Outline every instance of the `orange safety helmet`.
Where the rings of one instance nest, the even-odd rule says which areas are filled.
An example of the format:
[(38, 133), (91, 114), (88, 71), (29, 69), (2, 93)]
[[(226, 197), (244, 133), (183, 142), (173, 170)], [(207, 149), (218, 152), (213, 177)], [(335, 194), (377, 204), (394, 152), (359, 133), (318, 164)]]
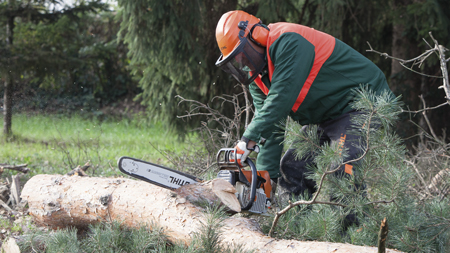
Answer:
[[(236, 10), (225, 13), (220, 19), (216, 28), (216, 39), (220, 50), (222, 54), (216, 62), (216, 66), (220, 67), (225, 71), (230, 74), (243, 84), (248, 84), (253, 81), (266, 65), (265, 54), (260, 53), (248, 42), (247, 38), (256, 44), (261, 47), (266, 47), (269, 30), (261, 24), (259, 19), (243, 11)], [(251, 77), (247, 78), (250, 72)]]

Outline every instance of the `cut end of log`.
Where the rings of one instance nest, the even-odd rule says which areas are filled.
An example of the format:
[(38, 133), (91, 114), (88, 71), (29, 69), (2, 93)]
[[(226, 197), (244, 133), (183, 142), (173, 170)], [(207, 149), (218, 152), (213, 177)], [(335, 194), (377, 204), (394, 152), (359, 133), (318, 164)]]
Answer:
[(212, 190), (215, 194), (221, 201), (224, 204), (233, 211), (237, 212), (241, 212), (241, 206), (235, 194), (237, 192), (235, 188), (227, 181), (223, 179), (215, 178), (217, 179), (212, 180)]
[(205, 182), (201, 184), (191, 184), (185, 185), (175, 190), (176, 194), (181, 198), (185, 198), (192, 203), (202, 203), (207, 202), (211, 205), (218, 203), (226, 207), (226, 211), (237, 212), (241, 212), (241, 207), (239, 202), (235, 194), (236, 190), (229, 182), (223, 179), (216, 178), (210, 181)]

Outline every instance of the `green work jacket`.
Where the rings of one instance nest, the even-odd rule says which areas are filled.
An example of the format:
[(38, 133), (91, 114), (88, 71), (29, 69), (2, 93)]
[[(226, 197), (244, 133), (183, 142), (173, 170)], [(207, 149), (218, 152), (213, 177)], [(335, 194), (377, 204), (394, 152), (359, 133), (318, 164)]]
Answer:
[(267, 170), (272, 178), (280, 177), (279, 169), (283, 146), (284, 134), (279, 127), (280, 122), (286, 121), (288, 116), (301, 125), (318, 124), (337, 117), (351, 110), (350, 104), (354, 96), (352, 90), (360, 88), (361, 84), (366, 85), (377, 94), (390, 90), (383, 72), (372, 62), (358, 52), (339, 40), (327, 34), (301, 25), (286, 23), (276, 23), (268, 26), (270, 29), (266, 51), (268, 67), (249, 87), (255, 108), (255, 116), (244, 133), (243, 136), (258, 143), (261, 149), (256, 164), (258, 170)]

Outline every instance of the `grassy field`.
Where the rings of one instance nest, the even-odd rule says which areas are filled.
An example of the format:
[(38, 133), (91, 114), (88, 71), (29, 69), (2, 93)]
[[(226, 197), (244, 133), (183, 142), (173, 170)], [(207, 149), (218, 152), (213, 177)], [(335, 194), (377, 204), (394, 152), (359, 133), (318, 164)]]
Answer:
[[(188, 139), (195, 140), (195, 136), (188, 136), (186, 141), (182, 141), (174, 134), (160, 124), (147, 125), (141, 124), (139, 118), (132, 120), (127, 119), (100, 121), (96, 119), (86, 119), (78, 115), (71, 116), (51, 115), (37, 115), (15, 114), (12, 121), (13, 137), (8, 140), (1, 138), (0, 153), (0, 163), (15, 165), (26, 163), (31, 170), (29, 174), (21, 177), (22, 182), (37, 174), (65, 174), (78, 165), (83, 165), (89, 161), (93, 167), (86, 172), (91, 176), (117, 176), (122, 175), (115, 164), (120, 156), (129, 156), (165, 165), (171, 168), (171, 164), (164, 153), (168, 152), (172, 156), (194, 153), (193, 145), (202, 148), (202, 146), (193, 144)], [(219, 237), (220, 217), (225, 215), (221, 209), (214, 209), (211, 214), (212, 219), (205, 224), (194, 237), (191, 247), (169, 243), (162, 229), (149, 230), (145, 228), (136, 229), (126, 228), (115, 222), (106, 222), (90, 226), (86, 231), (78, 231), (74, 228), (63, 229), (54, 231), (36, 227), (31, 218), (26, 212), (20, 215), (11, 215), (0, 208), (0, 247), (11, 235), (20, 236), (26, 239), (18, 241), (22, 252), (174, 252), (244, 252), (239, 247), (225, 249), (215, 241)], [(18, 172), (6, 170), (1, 175), (0, 182)]]
[(85, 119), (78, 115), (69, 116), (55, 115), (37, 115), (13, 114), (12, 130), (14, 135), (13, 141), (6, 141), (2, 138), (0, 149), (0, 163), (11, 164), (21, 164), (26, 163), (32, 171), (30, 176), (43, 173), (52, 174), (64, 174), (78, 165), (83, 165), (90, 160), (93, 169), (87, 174), (99, 176), (109, 176), (120, 175), (116, 163), (120, 156), (129, 156), (156, 163), (169, 165), (169, 160), (160, 152), (166, 150), (177, 153), (186, 148), (186, 144), (179, 140), (178, 136), (167, 130), (160, 124), (156, 123), (150, 126), (139, 124), (139, 119), (129, 120), (130, 119), (101, 121), (94, 119)]

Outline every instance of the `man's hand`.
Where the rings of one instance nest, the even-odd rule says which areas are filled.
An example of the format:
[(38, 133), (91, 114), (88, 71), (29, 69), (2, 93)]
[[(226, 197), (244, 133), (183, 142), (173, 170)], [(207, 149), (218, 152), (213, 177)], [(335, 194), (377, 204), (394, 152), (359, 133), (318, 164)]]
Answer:
[(253, 151), (259, 153), (259, 146), (256, 145), (256, 142), (250, 140), (248, 143), (242, 140), (238, 142), (238, 144), (234, 147), (236, 150), (236, 155), (237, 163), (238, 163), (240, 167), (245, 167), (249, 165), (245, 162), (248, 157), (249, 154)]
[(245, 162), (247, 158), (251, 151), (247, 149), (247, 143), (243, 141), (239, 141), (237, 145), (234, 148), (236, 149), (236, 153), (235, 157), (240, 167), (245, 167), (249, 165)]

